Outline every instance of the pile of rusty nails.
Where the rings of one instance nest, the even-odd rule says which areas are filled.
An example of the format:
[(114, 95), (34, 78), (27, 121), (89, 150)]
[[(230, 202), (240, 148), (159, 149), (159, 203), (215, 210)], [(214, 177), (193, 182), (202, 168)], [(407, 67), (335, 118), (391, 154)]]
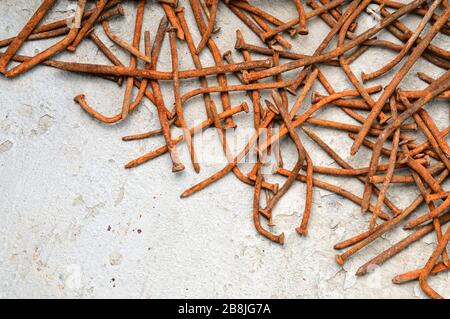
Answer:
[[(306, 0), (293, 0), (299, 14), (286, 23), (247, 0), (186, 0), (186, 6), (192, 10), (202, 40), (194, 44), (181, 4), (176, 0), (159, 0), (164, 13), (151, 46), (150, 32), (144, 32), (145, 49), (141, 51), (140, 46), (146, 1), (138, 0), (133, 39), (131, 45), (111, 31), (109, 20), (125, 14), (119, 0), (97, 0), (89, 10), (87, 0), (79, 0), (74, 18), (44, 24), (40, 24), (57, 0), (44, 0), (17, 36), (0, 41), (0, 47), (8, 47), (0, 56), (0, 71), (8, 78), (14, 78), (41, 64), (70, 72), (90, 74), (126, 85), (121, 112), (114, 116), (105, 116), (91, 107), (83, 94), (75, 97), (75, 101), (91, 116), (101, 122), (111, 124), (123, 121), (147, 99), (156, 106), (161, 129), (122, 138), (127, 142), (162, 134), (167, 144), (128, 163), (125, 168), (133, 168), (166, 153), (170, 155), (173, 173), (185, 170), (176, 146), (185, 140), (195, 172), (200, 172), (192, 136), (210, 126), (218, 130), (228, 164), (212, 176), (185, 191), (180, 197), (187, 197), (215, 182), (231, 172), (244, 183), (254, 187), (253, 220), (258, 232), (275, 243), (284, 244), (284, 234), (275, 234), (262, 225), (261, 218), (267, 221), (268, 228), (273, 226), (273, 210), (295, 181), (306, 184), (305, 209), (297, 233), (307, 237), (314, 187), (325, 189), (359, 204), (363, 213), (370, 212), (369, 225), (366, 231), (335, 245), (334, 249), (346, 251), (336, 256), (336, 261), (341, 265), (358, 252), (405, 221), (404, 229), (413, 230), (411, 234), (358, 268), (357, 275), (364, 275), (374, 266), (380, 265), (428, 234), (435, 232), (438, 244), (423, 268), (400, 274), (392, 280), (397, 284), (418, 280), (423, 291), (431, 298), (442, 298), (428, 283), (428, 277), (448, 270), (450, 265), (446, 248), (450, 238), (450, 226), (444, 231), (442, 227), (450, 221), (450, 193), (441, 186), (450, 173), (450, 147), (445, 139), (450, 127), (439, 130), (433, 118), (424, 108), (430, 101), (437, 99), (448, 100), (450, 96), (450, 52), (431, 43), (437, 34), (450, 35), (450, 7), (447, 0), (416, 0), (406, 3), (387, 0)], [(230, 50), (222, 55), (212, 36), (221, 30), (216, 21), (219, 8), (233, 12), (265, 45), (248, 44), (238, 29), (235, 49), (242, 54), (244, 62), (235, 63)], [(362, 145), (371, 150), (371, 158), (369, 167), (354, 168), (343, 159), (312, 130), (304, 123), (346, 131), (354, 141), (350, 154), (355, 155)], [(253, 120), (255, 131), (237, 157), (230, 154), (224, 130), (236, 127), (232, 116), (250, 111), (246, 102), (232, 108), (229, 93), (238, 91), (247, 92), (253, 104)], [(287, 136), (295, 145), (298, 158), (292, 170), (284, 169), (280, 152), (277, 158), (275, 174), (288, 177), (282, 187), (268, 181), (262, 170), (272, 145)], [(331, 28), (312, 56), (292, 52), (286, 34), (292, 38), (308, 36), (308, 20), (321, 19)], [(351, 71), (350, 64), (372, 47), (381, 47), (398, 52), (394, 58), (377, 71), (361, 74), (361, 80)], [(63, 62), (52, 58), (63, 51), (75, 52), (84, 39), (92, 40), (113, 65)], [(421, 72), (416, 75), (429, 85), (423, 90), (403, 90), (398, 86), (421, 57), (445, 71), (438, 79)], [(315, 166), (297, 133), (298, 128), (321, 147), (341, 168)], [(398, 183), (415, 183), (420, 194), (405, 208), (399, 208), (388, 197), (387, 190)], [(188, 127), (182, 109), (189, 99), (199, 95), (204, 99), (206, 119), (195, 127)], [(364, 184), (364, 192), (361, 197), (344, 189), (317, 179), (314, 174), (354, 177)], [(343, 70), (354, 88), (337, 92), (319, 68), (324, 64), (338, 67)], [(25, 41), (62, 37), (57, 43), (32, 57), (16, 54)], [(362, 124), (358, 126), (311, 117), (320, 109), (333, 106)], [(130, 54), (129, 66), (121, 62), (94, 31), (98, 23), (112, 42)], [(169, 38), (172, 67), (170, 72), (157, 71), (157, 64), (166, 32)], [(179, 70), (177, 41), (186, 42), (196, 69)], [(374, 15), (369, 4), (379, 5), (378, 23), (358, 33), (358, 17), (363, 14)], [(175, 102), (173, 109), (166, 108), (159, 81), (172, 81)], [(252, 149), (258, 161), (247, 175), (239, 169), (239, 163)], [(310, 107), (300, 113), (300, 109), (315, 82), (321, 83), (328, 95), (313, 92)], [(201, 87), (182, 95), (180, 91), (180, 81), (193, 78), (198, 79)], [(388, 85), (366, 87), (362, 84), (386, 74), (391, 76)], [(418, 16), (421, 20), (413, 31), (399, 19), (408, 15)], [(417, 145), (414, 137), (401, 131), (418, 129), (425, 135), (427, 142)], [(199, 53), (208, 49), (216, 65), (208, 68), (202, 64)], [(398, 43), (376, 39), (379, 32), (388, 32), (398, 39)], [(223, 111), (219, 113), (211, 96), (214, 92), (220, 94)], [(297, 74), (292, 80), (283, 80), (283, 73), (297, 69)], [(227, 75), (235, 76), (242, 84), (228, 86)], [(182, 135), (173, 138), (171, 131), (173, 126), (184, 129)], [(219, 86), (209, 86), (207, 79), (210, 75), (217, 78)], [(262, 91), (270, 92), (271, 98), (261, 103)], [(288, 106), (288, 93), (296, 96), (295, 104)], [(252, 53), (269, 57), (262, 60), (252, 60)], [(265, 206), (261, 208), (261, 191), (265, 192)], [(388, 158), (387, 164), (379, 164), (381, 155)], [(6, 69), (12, 61), (19, 62), (12, 69)], [(146, 62), (143, 68), (138, 68), (138, 61)], [(381, 92), (377, 100), (370, 95)], [(271, 130), (276, 124), (280, 126), (277, 132)], [(133, 100), (134, 86), (139, 90)], [(335, 38), (336, 48), (329, 48)], [(376, 142), (368, 140), (369, 136), (376, 137)], [(423, 202), (426, 209), (417, 211)], [(377, 200), (371, 205), (372, 194)], [(398, 64), (398, 71), (392, 71)]]

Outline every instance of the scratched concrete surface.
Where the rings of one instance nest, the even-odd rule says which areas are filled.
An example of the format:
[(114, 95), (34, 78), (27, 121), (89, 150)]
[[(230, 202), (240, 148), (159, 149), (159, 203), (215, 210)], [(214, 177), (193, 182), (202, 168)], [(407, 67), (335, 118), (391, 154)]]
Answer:
[[(103, 125), (87, 116), (73, 101), (73, 97), (83, 92), (95, 108), (109, 115), (118, 112), (124, 92), (113, 83), (92, 77), (66, 73), (44, 67), (37, 67), (26, 75), (10, 81), (0, 78), (0, 240), (0, 297), (63, 298), (163, 298), (167, 297), (212, 298), (220, 297), (309, 298), (424, 298), (416, 283), (396, 287), (391, 282), (393, 275), (423, 266), (436, 245), (434, 235), (428, 236), (367, 276), (359, 279), (353, 274), (360, 265), (406, 235), (402, 230), (391, 231), (356, 255), (342, 268), (334, 262), (333, 244), (366, 229), (368, 216), (362, 216), (357, 205), (323, 190), (315, 189), (309, 238), (301, 238), (294, 232), (304, 207), (304, 186), (297, 183), (275, 209), (275, 232), (284, 231), (286, 235), (285, 247), (274, 245), (256, 233), (251, 216), (252, 189), (230, 175), (191, 198), (180, 200), (179, 193), (218, 170), (224, 163), (210, 160), (202, 164), (202, 172), (197, 176), (190, 166), (184, 145), (179, 148), (187, 168), (182, 174), (172, 175), (169, 158), (164, 156), (133, 170), (123, 169), (125, 163), (161, 145), (163, 141), (159, 137), (137, 142), (123, 143), (121, 136), (158, 128), (157, 116), (154, 106), (147, 101), (124, 123), (111, 126)], [(41, 1), (3, 0), (0, 4), (0, 39), (17, 33)], [(249, 42), (258, 44), (259, 40), (221, 4), (218, 22), (222, 29), (214, 37), (223, 51), (233, 48), (236, 28), (240, 28)], [(344, 133), (316, 128), (319, 135), (356, 167), (366, 166), (369, 159), (364, 149), (355, 157), (349, 157), (351, 141)], [(355, 73), (376, 70), (395, 55), (384, 49), (372, 49), (351, 65)], [(310, 27), (312, 36), (293, 40), (295, 51), (311, 54), (329, 30), (321, 20), (315, 18)], [(433, 77), (444, 71), (421, 59), (400, 86), (406, 89), (424, 88), (426, 84), (413, 75), (418, 71), (425, 71)], [(108, 63), (91, 42), (85, 41), (74, 56), (65, 53), (60, 59)], [(125, 4), (126, 16), (111, 23), (114, 31), (125, 39), (131, 39), (135, 2), (130, 1)], [(388, 195), (403, 208), (418, 194), (414, 186), (397, 186)], [(266, 0), (258, 4), (285, 19), (295, 16), (295, 10), (289, 0), (282, 4)], [(442, 128), (448, 125), (448, 104), (433, 101), (427, 108)], [(162, 10), (152, 1), (148, 1), (144, 28), (155, 32)], [(201, 99), (192, 99), (186, 108), (188, 121), (191, 125), (205, 118)], [(341, 72), (332, 67), (322, 67), (337, 91), (352, 86)], [(336, 165), (306, 137), (301, 135), (317, 165)], [(74, 1), (59, 1), (48, 20), (64, 18), (73, 6)], [(336, 108), (330, 107), (318, 113), (319, 117), (355, 123)], [(445, 295), (450, 296), (449, 274), (443, 274), (432, 280), (432, 285)], [(361, 194), (362, 185), (354, 180), (322, 178)], [(241, 133), (252, 126), (252, 114), (241, 114), (235, 117)], [(217, 133), (207, 130), (204, 139), (215, 153), (220, 154)], [(291, 168), (296, 150), (286, 140), (283, 144), (286, 166)], [(35, 54), (50, 42), (28, 43), (22, 50), (22, 54)], [(180, 58), (184, 69), (193, 67), (185, 44), (180, 44)], [(159, 69), (170, 70), (170, 56), (166, 40)], [(450, 50), (450, 41), (440, 34), (433, 42)], [(359, 33), (374, 22), (366, 16), (359, 20)], [(186, 13), (195, 37), (200, 41), (189, 7)], [(173, 104), (170, 86), (164, 85), (166, 104)], [(231, 94), (232, 103), (236, 105), (246, 98), (243, 94)], [(197, 80), (183, 83), (183, 92), (196, 87)], [(214, 65), (207, 50), (202, 55), (205, 65)], [(108, 42), (123, 61), (128, 59), (125, 53)], [(393, 73), (373, 82), (386, 84)], [(412, 17), (404, 21), (413, 28), (418, 19)], [(234, 59), (241, 59), (240, 53), (234, 52)], [(313, 89), (324, 91), (318, 84)], [(238, 82), (230, 75), (230, 83)], [(380, 38), (391, 38), (385, 33)]]

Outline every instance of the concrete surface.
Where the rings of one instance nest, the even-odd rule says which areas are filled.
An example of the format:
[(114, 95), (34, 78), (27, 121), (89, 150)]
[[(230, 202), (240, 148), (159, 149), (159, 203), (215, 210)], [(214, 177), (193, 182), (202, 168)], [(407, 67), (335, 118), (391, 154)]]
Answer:
[[(304, 204), (304, 186), (297, 183), (275, 209), (275, 232), (286, 232), (286, 246), (274, 245), (256, 233), (251, 216), (252, 189), (229, 176), (190, 198), (181, 200), (178, 195), (188, 187), (212, 174), (223, 166), (223, 157), (207, 157), (198, 176), (190, 167), (184, 146), (179, 147), (187, 167), (186, 172), (172, 175), (169, 157), (163, 156), (134, 170), (124, 170), (123, 164), (163, 144), (159, 137), (137, 142), (123, 143), (121, 136), (158, 128), (156, 109), (147, 100), (126, 122), (111, 126), (101, 124), (87, 116), (71, 99), (84, 92), (93, 106), (109, 115), (119, 111), (123, 93), (114, 83), (88, 76), (70, 74), (44, 67), (37, 67), (26, 75), (10, 81), (0, 78), (0, 211), (2, 222), (0, 229), (0, 297), (65, 298), (163, 298), (167, 297), (212, 298), (221, 297), (264, 298), (424, 298), (416, 283), (399, 286), (392, 285), (393, 275), (423, 266), (436, 245), (433, 234), (417, 243), (366, 277), (356, 278), (354, 273), (359, 266), (407, 234), (401, 230), (390, 232), (355, 256), (342, 268), (335, 263), (333, 244), (367, 229), (368, 217), (360, 214), (359, 207), (345, 199), (322, 190), (315, 190), (309, 238), (301, 238), (295, 232)], [(40, 1), (4, 0), (0, 2), (0, 38), (6, 38), (18, 32)], [(236, 27), (240, 27), (249, 43), (260, 41), (221, 4), (218, 24), (223, 28), (215, 37), (223, 52), (233, 48)], [(315, 128), (320, 136), (332, 144), (341, 155), (357, 167), (367, 166), (368, 158), (365, 149), (352, 159), (349, 155), (351, 140), (340, 132)], [(391, 51), (372, 49), (351, 65), (355, 73), (376, 70), (394, 56)], [(297, 52), (311, 53), (329, 30), (324, 23), (316, 18), (309, 28), (314, 36), (292, 40)], [(421, 59), (400, 86), (406, 89), (422, 88), (426, 85), (413, 75), (418, 71), (425, 71), (435, 77), (444, 72)], [(65, 53), (59, 59), (108, 63), (90, 41), (85, 41), (74, 56)], [(112, 23), (113, 30), (125, 39), (131, 39), (135, 2), (129, 1), (125, 7), (127, 16)], [(388, 195), (403, 208), (417, 193), (415, 187), (397, 185)], [(153, 1), (148, 1), (144, 26), (154, 34), (162, 11)], [(187, 120), (191, 124), (205, 119), (202, 101), (199, 97), (187, 104)], [(442, 128), (448, 125), (448, 103), (434, 102), (427, 107)], [(284, 19), (294, 16), (295, 9), (289, 1), (275, 9), (274, 2), (265, 0), (258, 3)], [(341, 72), (332, 67), (322, 67), (337, 90), (352, 88)], [(304, 135), (303, 140), (317, 165), (336, 165)], [(48, 20), (66, 17), (74, 1), (60, 1)], [(443, 274), (432, 280), (433, 287), (449, 297), (449, 274)], [(362, 186), (352, 179), (322, 178), (361, 194)], [(318, 117), (353, 122), (336, 108), (330, 107), (318, 113)], [(252, 124), (252, 114), (237, 115), (238, 133), (246, 133)], [(286, 167), (291, 167), (296, 150), (286, 140), (283, 144)], [(203, 139), (221, 155), (217, 134), (209, 129)], [(183, 68), (193, 68), (185, 44), (180, 44), (180, 57)], [(49, 44), (44, 42), (26, 44), (21, 53), (33, 54)], [(159, 69), (170, 70), (170, 56), (166, 40)], [(450, 50), (450, 42), (440, 34), (433, 42)], [(170, 86), (164, 86), (167, 106), (173, 103)], [(247, 98), (239, 93), (231, 95), (233, 106)], [(363, 16), (359, 21), (360, 31), (374, 21)], [(183, 83), (183, 91), (198, 87), (196, 80)], [(199, 38), (188, 7), (187, 15), (197, 42)], [(110, 43), (113, 50), (126, 62), (126, 54)], [(206, 65), (213, 65), (206, 49), (202, 56)], [(393, 73), (373, 82), (385, 84)], [(405, 21), (413, 27), (418, 19), (411, 17)], [(240, 53), (233, 52), (235, 59), (241, 59)], [(250, 164), (243, 164), (243, 170), (249, 170)], [(237, 83), (233, 76), (229, 76), (231, 83)], [(314, 89), (324, 91), (318, 84)]]

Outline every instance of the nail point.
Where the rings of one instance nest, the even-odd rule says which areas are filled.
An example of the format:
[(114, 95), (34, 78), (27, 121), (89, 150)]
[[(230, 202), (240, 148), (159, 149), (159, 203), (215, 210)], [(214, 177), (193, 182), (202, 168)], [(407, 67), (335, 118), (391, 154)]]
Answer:
[(297, 227), (296, 230), (297, 233), (302, 236), (306, 236), (304, 237), (308, 236), (308, 230), (301, 227)]

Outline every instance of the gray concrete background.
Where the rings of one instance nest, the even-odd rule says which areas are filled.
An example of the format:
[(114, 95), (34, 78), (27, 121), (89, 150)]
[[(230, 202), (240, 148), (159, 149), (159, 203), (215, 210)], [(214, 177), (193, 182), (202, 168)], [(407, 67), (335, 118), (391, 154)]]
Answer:
[[(275, 232), (284, 231), (286, 235), (285, 247), (274, 245), (256, 233), (251, 216), (252, 189), (230, 175), (189, 199), (178, 199), (182, 191), (220, 169), (223, 164), (210, 161), (202, 165), (202, 171), (198, 176), (191, 168), (183, 146), (179, 147), (187, 167), (184, 173), (173, 175), (167, 154), (134, 170), (124, 170), (124, 163), (164, 144), (160, 137), (137, 142), (123, 143), (121, 136), (158, 128), (156, 109), (147, 100), (126, 122), (112, 126), (103, 125), (89, 117), (71, 99), (84, 92), (93, 106), (107, 114), (116, 114), (120, 109), (123, 92), (113, 83), (92, 77), (66, 73), (38, 66), (26, 75), (13, 80), (0, 79), (0, 211), (2, 222), (0, 229), (0, 297), (155, 298), (175, 297), (204, 298), (228, 297), (245, 298), (394, 298), (424, 298), (416, 283), (399, 286), (392, 285), (393, 275), (423, 266), (435, 245), (434, 235), (430, 235), (364, 278), (355, 278), (354, 273), (358, 266), (408, 234), (399, 229), (386, 235), (359, 253), (342, 268), (335, 263), (333, 244), (367, 229), (368, 216), (360, 215), (359, 207), (336, 195), (315, 188), (309, 238), (301, 238), (295, 233), (304, 205), (304, 186), (297, 183), (275, 209)], [(2, 0), (0, 4), (0, 39), (16, 34), (40, 2)], [(249, 42), (258, 44), (259, 40), (221, 4), (218, 23), (223, 30), (214, 36), (223, 52), (233, 48), (236, 28), (240, 28)], [(316, 128), (317, 133), (356, 167), (367, 166), (369, 154), (364, 150), (354, 157), (349, 156), (351, 140), (340, 132)], [(329, 30), (321, 20), (315, 18), (309, 27), (313, 36), (292, 40), (298, 53), (312, 53)], [(395, 55), (383, 49), (372, 49), (351, 65), (355, 73), (376, 70)], [(414, 74), (422, 70), (435, 77), (444, 71), (421, 59), (400, 86), (406, 90), (426, 87)], [(80, 47), (75, 56), (63, 53), (58, 59), (108, 63), (88, 39)], [(130, 1), (125, 4), (126, 17), (112, 21), (113, 31), (125, 39), (131, 40), (135, 3)], [(284, 19), (295, 16), (295, 10), (290, 1), (281, 3), (264, 0), (257, 4)], [(396, 186), (389, 196), (403, 208), (418, 194), (414, 186)], [(148, 1), (144, 28), (155, 33), (162, 10), (152, 1)], [(426, 107), (442, 128), (448, 125), (448, 103), (434, 102)], [(205, 119), (201, 98), (191, 100), (186, 108), (188, 122), (192, 124)], [(305, 144), (317, 165), (337, 165), (302, 134)], [(322, 67), (337, 90), (352, 88), (339, 69)], [(338, 109), (330, 106), (316, 114), (322, 118), (353, 122)], [(362, 185), (350, 179), (320, 178), (362, 194)], [(48, 20), (64, 18), (74, 1), (60, 1)], [(449, 295), (449, 274), (432, 279), (432, 285), (444, 295)], [(252, 114), (236, 115), (239, 134), (252, 126)], [(286, 167), (292, 167), (295, 150), (287, 140), (283, 144)], [(46, 47), (48, 41), (26, 44), (20, 53), (33, 54)], [(193, 67), (185, 44), (180, 44), (180, 58), (184, 69)], [(166, 40), (160, 64), (160, 70), (170, 70), (170, 56)], [(216, 133), (209, 129), (203, 137), (221, 154)], [(450, 50), (449, 40), (440, 34), (433, 42)], [(197, 42), (199, 37), (188, 6), (186, 13)], [(358, 33), (373, 22), (370, 18), (361, 17)], [(170, 86), (164, 87), (167, 106), (173, 103)], [(240, 93), (231, 95), (234, 106), (247, 97)], [(183, 91), (198, 87), (195, 80), (183, 84)], [(214, 65), (206, 49), (202, 58), (206, 65)], [(125, 53), (109, 43), (124, 62), (128, 59)], [(392, 73), (372, 83), (388, 83)], [(419, 20), (411, 17), (405, 20), (412, 28)], [(235, 59), (241, 59), (239, 52), (233, 52)], [(313, 89), (324, 91), (318, 84)], [(238, 83), (230, 75), (230, 83)]]

